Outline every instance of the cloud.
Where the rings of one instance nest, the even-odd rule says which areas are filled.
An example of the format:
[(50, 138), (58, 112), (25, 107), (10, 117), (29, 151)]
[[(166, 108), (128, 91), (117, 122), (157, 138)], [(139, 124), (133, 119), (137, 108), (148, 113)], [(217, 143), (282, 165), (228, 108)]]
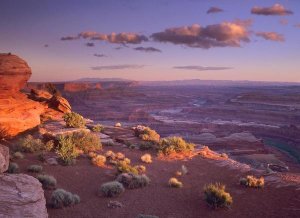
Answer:
[(164, 31), (155, 33), (151, 35), (151, 38), (159, 42), (167, 42), (180, 45), (185, 45), (189, 47), (195, 47), (199, 48), (208, 49), (214, 47), (240, 47), (242, 42), (250, 42), (249, 33), (247, 29), (248, 26), (240, 21), (238, 22), (223, 22), (219, 24), (209, 25), (205, 27), (200, 26), (199, 24), (195, 24), (191, 26), (187, 26), (171, 28), (165, 29)]
[(223, 9), (216, 7), (210, 7), (207, 11), (206, 13), (208, 14), (212, 13), (216, 13), (223, 12)]
[(95, 53), (94, 56), (97, 57), (101, 58), (102, 57), (107, 57), (107, 56), (103, 54), (99, 54)]
[(294, 13), (292, 11), (287, 9), (283, 6), (280, 4), (274, 4), (273, 6), (269, 7), (254, 7), (251, 9), (251, 13), (253, 14), (260, 15), (279, 15), (281, 16), (286, 15), (290, 15)]
[(294, 27), (299, 28), (300, 28), (300, 23), (296, 24), (295, 23)]
[(285, 39), (283, 35), (281, 34), (279, 34), (275, 32), (258, 32), (257, 31), (256, 36), (264, 38), (266, 40), (276, 41), (281, 42), (285, 41)]
[(76, 40), (80, 38), (77, 36), (64, 36), (66, 37), (61, 37), (62, 42), (63, 41), (74, 40)]
[(161, 50), (153, 47), (137, 47), (133, 49), (135, 50), (149, 53), (154, 52), (163, 52)]
[(82, 32), (77, 35), (80, 37), (86, 39), (96, 40), (105, 41), (112, 43), (123, 44), (139, 44), (144, 41), (148, 41), (148, 39), (146, 36), (135, 33), (116, 33), (106, 34), (94, 32), (87, 31), (89, 32)]
[(105, 70), (116, 70), (131, 69), (139, 69), (144, 67), (144, 65), (133, 65), (126, 64), (122, 65), (111, 65), (101, 66), (91, 67), (92, 70), (96, 70), (100, 71)]
[(85, 45), (88, 47), (94, 47), (95, 45), (95, 44), (91, 42), (87, 42)]
[(281, 19), (280, 18), (279, 23), (283, 25), (287, 25), (288, 24), (288, 20), (286, 19)]
[(172, 68), (177, 69), (189, 70), (204, 71), (215, 71), (224, 70), (233, 69), (230, 67), (210, 67), (196, 66), (190, 65), (192, 66), (175, 66)]

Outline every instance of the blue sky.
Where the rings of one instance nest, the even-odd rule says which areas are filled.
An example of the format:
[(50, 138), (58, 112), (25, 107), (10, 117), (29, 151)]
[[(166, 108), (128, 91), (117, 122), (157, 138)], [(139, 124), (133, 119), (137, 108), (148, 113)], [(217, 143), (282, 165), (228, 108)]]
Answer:
[[(114, 77), (141, 80), (166, 80), (189, 79), (286, 81), (300, 82), (300, 28), (296, 26), (300, 24), (300, 2), (296, 0), (273, 1), (269, 0), (262, 1), (248, 0), (209, 0), (205, 1), (195, 0), (186, 1), (130, 0), (93, 1), (89, 0), (43, 0), (0, 0), (0, 24), (1, 28), (0, 43), (1, 52), (12, 52), (25, 59), (31, 67), (33, 72), (32, 81), (50, 81), (71, 80), (86, 77), (95, 77), (110, 78)], [(121, 42), (109, 38), (112, 32), (117, 33), (134, 34), (138, 36), (145, 36), (149, 41), (133, 42)], [(250, 12), (256, 5), (263, 14), (276, 4), (284, 8), (283, 13), (276, 13), (272, 15), (265, 15)], [(101, 40), (79, 37), (78, 34), (86, 31), (104, 35), (110, 39)], [(197, 33), (192, 39), (192, 44), (186, 37), (193, 24), (197, 24), (194, 29)], [(221, 12), (207, 14), (207, 10), (213, 6), (219, 8)], [(162, 52), (146, 52), (145, 48), (155, 48)], [(74, 40), (60, 40), (67, 36), (78, 37)], [(210, 39), (209, 48), (203, 48), (203, 43)], [(226, 32), (226, 39), (217, 39)], [(246, 20), (251, 20), (251, 24), (244, 24)], [(94, 46), (86, 46), (86, 43), (93, 43)], [(152, 37), (156, 32), (158, 37)], [(143, 47), (139, 50), (134, 50), (138, 47)]]

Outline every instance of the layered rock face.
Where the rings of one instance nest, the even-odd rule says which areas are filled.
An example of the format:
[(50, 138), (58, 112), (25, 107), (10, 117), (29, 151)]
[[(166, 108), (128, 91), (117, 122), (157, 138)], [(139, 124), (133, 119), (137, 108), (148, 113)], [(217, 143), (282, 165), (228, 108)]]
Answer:
[(4, 146), (0, 144), (0, 174), (4, 172), (8, 169), (9, 163), (9, 151), (8, 147)]
[(0, 130), (2, 137), (8, 136), (8, 137), (17, 135), (17, 134), (26, 130), (34, 127), (40, 124), (40, 116), (45, 110), (44, 106), (34, 101), (28, 99), (26, 95), (18, 91), (23, 88), (25, 84), (31, 76), (31, 70), (25, 61), (15, 55), (7, 54), (0, 54)]

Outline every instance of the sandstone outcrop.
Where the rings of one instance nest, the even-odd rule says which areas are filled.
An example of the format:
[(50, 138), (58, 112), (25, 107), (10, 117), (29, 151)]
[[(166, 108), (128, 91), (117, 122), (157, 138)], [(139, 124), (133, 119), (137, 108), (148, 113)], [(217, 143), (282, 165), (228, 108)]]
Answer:
[(23, 174), (0, 174), (0, 217), (29, 217), (44, 218), (48, 217), (46, 206), (46, 201), (44, 196), (44, 192), (41, 184), (36, 178)]
[(9, 151), (8, 147), (4, 146), (0, 144), (0, 173), (1, 173), (5, 172), (8, 168), (9, 162)]
[(71, 107), (68, 101), (64, 98), (63, 97), (54, 95), (49, 101), (49, 106), (59, 111), (64, 113), (68, 113), (71, 112)]

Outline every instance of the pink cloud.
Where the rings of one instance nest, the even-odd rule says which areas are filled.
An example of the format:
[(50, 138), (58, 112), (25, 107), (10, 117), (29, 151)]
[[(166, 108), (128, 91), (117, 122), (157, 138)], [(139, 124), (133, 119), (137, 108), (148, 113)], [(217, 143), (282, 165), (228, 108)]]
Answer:
[(272, 15), (279, 15), (281, 16), (286, 15), (290, 15), (294, 13), (292, 11), (287, 9), (283, 6), (280, 4), (274, 4), (273, 6), (269, 7), (254, 7), (251, 9), (251, 13), (253, 14), (260, 15), (267, 15), (265, 16)]
[(276, 41), (281, 42), (285, 41), (285, 40), (284, 36), (275, 32), (257, 32), (256, 35), (257, 36), (264, 38), (266, 40)]

